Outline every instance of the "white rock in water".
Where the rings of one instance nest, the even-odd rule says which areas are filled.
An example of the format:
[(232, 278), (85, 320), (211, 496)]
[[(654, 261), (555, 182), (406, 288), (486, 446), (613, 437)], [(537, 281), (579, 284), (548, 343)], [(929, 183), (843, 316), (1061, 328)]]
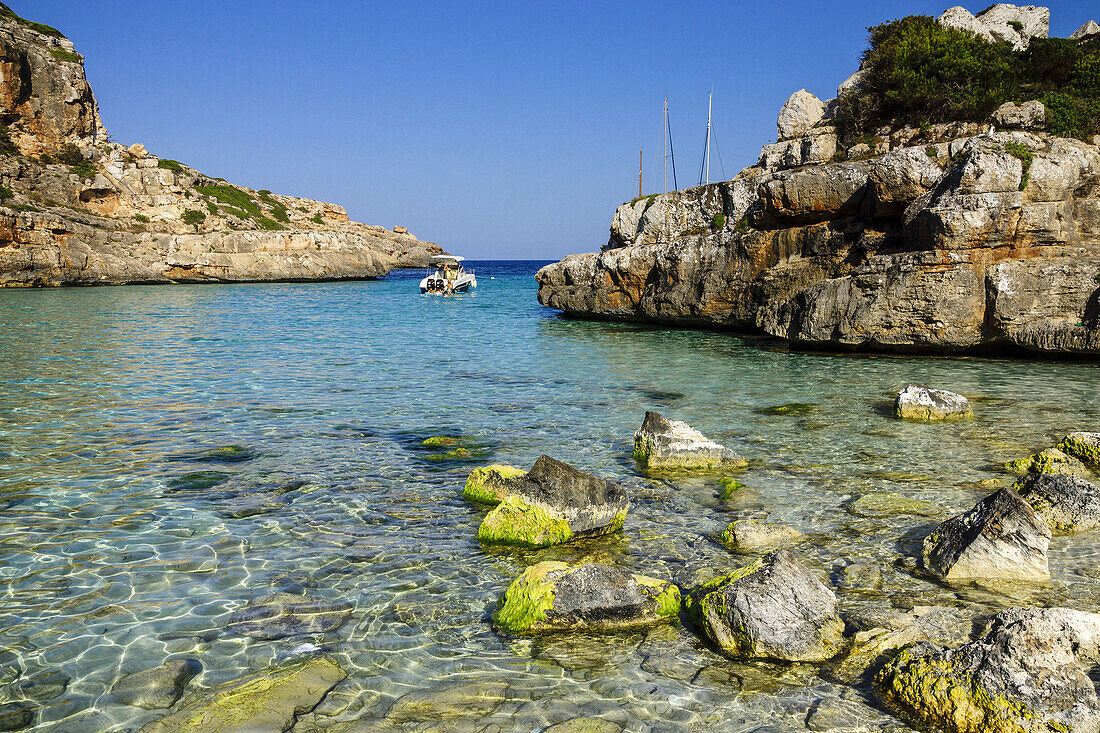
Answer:
[(825, 105), (821, 100), (805, 89), (801, 89), (790, 96), (786, 101), (780, 111), (777, 121), (778, 139), (782, 140), (801, 136), (811, 129), (818, 122), (822, 119), (825, 111)]
[(996, 126), (1000, 128), (1029, 130), (1040, 129), (1044, 126), (1046, 119), (1046, 108), (1039, 100), (1032, 100), (1019, 105), (1009, 102), (1004, 103), (993, 114), (991, 119)]
[(1071, 39), (1076, 40), (1085, 38), (1089, 36), (1100, 34), (1100, 26), (1093, 20), (1089, 20), (1068, 37)]
[(899, 417), (908, 419), (939, 420), (955, 417), (971, 417), (973, 413), (969, 401), (961, 395), (952, 392), (909, 385), (900, 393), (895, 402), (895, 414)]
[(655, 412), (647, 411), (643, 424), (634, 436), (634, 457), (651, 468), (676, 468), (687, 469), (706, 468), (743, 467), (748, 463), (733, 451), (711, 440), (684, 422), (669, 420)]

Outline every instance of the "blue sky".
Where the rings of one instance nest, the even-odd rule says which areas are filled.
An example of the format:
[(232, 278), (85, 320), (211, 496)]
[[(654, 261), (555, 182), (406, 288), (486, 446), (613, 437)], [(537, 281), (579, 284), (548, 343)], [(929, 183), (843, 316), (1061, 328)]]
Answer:
[[(60, 28), (86, 57), (86, 69), (113, 140), (144, 143), (150, 151), (243, 185), (339, 203), (358, 221), (389, 226), (398, 225), (470, 258), (556, 259), (568, 253), (597, 250), (605, 241), (614, 207), (637, 194), (638, 147), (646, 147), (647, 192), (662, 189), (659, 162), (662, 99), (669, 99), (681, 186), (695, 183), (705, 132), (707, 91), (714, 89), (714, 128), (722, 163), (712, 156), (712, 179), (728, 178), (756, 159), (760, 146), (775, 139), (775, 114), (788, 94), (803, 87), (826, 99), (856, 67), (868, 26), (913, 13), (939, 14), (948, 0), (797, 2), (418, 2), (191, 0), (185, 3), (126, 0), (9, 0), (22, 16)], [(1052, 2), (1052, 34), (1066, 36), (1098, 11), (1093, 2)]]

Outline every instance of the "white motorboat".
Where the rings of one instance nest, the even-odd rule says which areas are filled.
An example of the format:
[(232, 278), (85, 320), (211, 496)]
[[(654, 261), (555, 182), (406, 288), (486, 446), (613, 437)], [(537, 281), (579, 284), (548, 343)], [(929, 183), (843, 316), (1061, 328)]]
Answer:
[(477, 283), (474, 270), (466, 270), (461, 263), (465, 261), (463, 257), (450, 255), (435, 255), (430, 258), (426, 276), (421, 280), (419, 285), (421, 294), (430, 294), (445, 295), (465, 292), (477, 287)]

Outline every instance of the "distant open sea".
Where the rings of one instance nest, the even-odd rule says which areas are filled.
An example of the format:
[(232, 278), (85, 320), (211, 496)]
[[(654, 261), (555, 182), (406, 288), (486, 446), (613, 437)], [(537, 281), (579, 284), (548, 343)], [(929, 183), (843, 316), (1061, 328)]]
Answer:
[[(613, 634), (512, 638), (494, 631), (489, 616), (511, 579), (539, 559), (596, 560), (690, 585), (745, 563), (711, 539), (732, 519), (764, 516), (812, 535), (795, 554), (837, 589), (843, 612), (934, 604), (992, 609), (1031, 603), (1093, 608), (1100, 606), (1100, 548), (1094, 538), (1053, 538), (1050, 585), (949, 587), (918, 577), (912, 560), (926, 531), (1010, 480), (991, 467), (1049, 445), (1073, 430), (1100, 430), (1100, 364), (1081, 362), (801, 354), (731, 334), (566, 319), (536, 303), (535, 261), (476, 262), (477, 292), (447, 298), (418, 295), (419, 270), (395, 272), (375, 282), (142, 286), (0, 291), (0, 679), (41, 680), (35, 731), (133, 731), (164, 713), (113, 703), (108, 690), (120, 676), (178, 657), (195, 657), (204, 667), (190, 688), (198, 691), (300, 654), (305, 641), (329, 651), (351, 675), (321, 705), (323, 723), (382, 718), (396, 697), (447, 682), (488, 679), (506, 684), (507, 700), (462, 729), (530, 732), (576, 716), (602, 716), (632, 730), (802, 731), (815, 706), (841, 701), (868, 730), (909, 729), (868, 702), (867, 691), (827, 682), (813, 666), (774, 666), (727, 661), (682, 627)], [(469, 470), (489, 462), (528, 467), (543, 452), (624, 485), (633, 501), (623, 534), (535, 552), (483, 548), (474, 537), (483, 512), (460, 497)], [(630, 459), (632, 435), (648, 409), (683, 420), (749, 458), (741, 499), (722, 505), (715, 476), (660, 481), (642, 476)], [(254, 598), (280, 591), (351, 604), (351, 617), (337, 632), (264, 641), (227, 631), (228, 616)], [(977, 418), (944, 424), (905, 423), (890, 416), (891, 398), (909, 382), (941, 387), (971, 396)], [(934, 502), (931, 516), (855, 510), (852, 502), (869, 493)], [(477, 445), (469, 456), (450, 456), (421, 442), (443, 434)], [(266, 487), (282, 487), (255, 511), (239, 511), (241, 499)], [(804, 402), (789, 414), (770, 414), (765, 407)]]

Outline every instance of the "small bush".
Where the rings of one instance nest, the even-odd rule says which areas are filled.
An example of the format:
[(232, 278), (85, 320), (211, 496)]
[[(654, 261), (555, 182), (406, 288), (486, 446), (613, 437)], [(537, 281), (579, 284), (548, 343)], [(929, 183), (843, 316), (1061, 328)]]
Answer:
[(40, 210), (38, 208), (28, 204), (17, 204), (9, 207), (12, 209), (19, 212), (29, 212), (33, 211), (36, 212)]
[(694, 226), (680, 232), (677, 238), (682, 238), (686, 237), (703, 235), (707, 232), (707, 228), (703, 226)]
[(0, 18), (8, 19), (26, 27), (48, 36), (60, 38), (64, 38), (63, 34), (55, 28), (42, 24), (26, 20), (18, 15), (5, 4), (0, 1)]
[(319, 225), (324, 225), (325, 222), (320, 213), (316, 213), (312, 218), (311, 216), (311, 221)]
[(57, 161), (62, 164), (70, 166), (76, 166), (86, 161), (79, 148), (75, 144), (67, 143), (60, 148), (55, 157)]
[(180, 219), (186, 224), (192, 225), (197, 232), (199, 227), (206, 219), (206, 214), (200, 211), (192, 209), (189, 209), (184, 211)]
[(726, 222), (726, 217), (720, 213), (715, 213), (711, 220), (711, 227), (714, 229), (724, 229)]
[(1033, 152), (1025, 145), (1018, 143), (1006, 143), (1004, 147), (1006, 151), (1021, 161), (1022, 165), (1022, 175), (1018, 190), (1023, 191), (1026, 187), (1029, 181), (1029, 171), (1033, 161)]
[(80, 163), (70, 166), (70, 171), (78, 176), (83, 180), (90, 180), (94, 179), (98, 172), (95, 164), (87, 160), (82, 160)]
[(150, 222), (150, 218), (148, 216), (141, 214), (135, 214), (133, 218), (137, 221), (144, 224), (148, 224)]
[(933, 160), (938, 160), (938, 152), (934, 146), (928, 145), (925, 150), (927, 157)]
[(208, 201), (206, 203), (208, 209), (210, 213), (216, 215), (218, 212), (218, 206), (214, 202)]
[(275, 220), (281, 223), (288, 223), (290, 219), (287, 209), (280, 204), (276, 204), (272, 210), (272, 215)]
[(10, 199), (14, 196), (14, 192), (9, 187), (0, 185), (0, 204), (4, 203)]
[(262, 216), (260, 216), (255, 218), (260, 227), (263, 229), (271, 231), (281, 230), (283, 228), (281, 224), (269, 218)]
[(253, 217), (258, 217), (262, 215), (260, 208), (246, 191), (227, 185), (214, 185), (212, 186), (196, 186), (195, 188), (200, 194), (213, 198), (221, 203), (243, 210)]
[(60, 48), (51, 48), (50, 51), (51, 55), (56, 59), (67, 62), (80, 62), (82, 59), (80, 55)]
[(157, 168), (166, 169), (178, 174), (183, 172), (184, 168), (182, 164), (175, 160), (169, 159), (159, 159)]
[(38, 159), (41, 164), (46, 165), (50, 165), (55, 162), (52, 156), (47, 153), (41, 153)]
[(735, 226), (735, 231), (742, 234), (746, 233), (750, 230), (751, 226), (749, 222), (747, 217), (742, 217)]

